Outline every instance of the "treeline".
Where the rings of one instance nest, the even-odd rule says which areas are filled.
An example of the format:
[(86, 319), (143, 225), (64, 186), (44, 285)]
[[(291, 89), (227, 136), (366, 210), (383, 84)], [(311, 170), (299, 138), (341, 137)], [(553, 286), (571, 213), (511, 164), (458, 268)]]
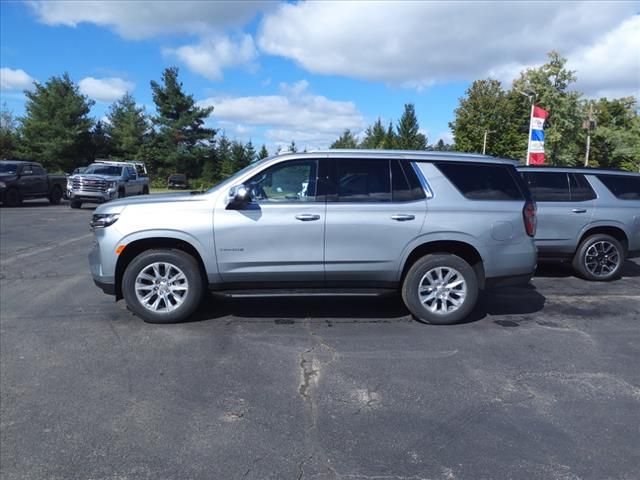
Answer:
[(590, 135), (589, 165), (595, 167), (618, 168), (640, 171), (640, 119), (637, 101), (634, 97), (591, 100), (571, 88), (576, 81), (575, 72), (566, 69), (566, 60), (555, 52), (549, 52), (547, 63), (538, 68), (524, 70), (513, 82), (511, 89), (505, 89), (499, 81), (493, 79), (477, 80), (467, 90), (454, 112), (454, 120), (448, 124), (454, 136), (454, 145), (447, 145), (441, 140), (435, 145), (427, 145), (427, 140), (420, 132), (413, 105), (405, 105), (405, 111), (395, 128), (391, 123), (385, 128), (379, 119), (366, 129), (363, 139), (359, 142), (348, 129), (332, 144), (332, 148), (360, 148), (438, 150), (454, 150), (462, 152), (482, 153), (486, 134), (486, 154), (524, 161), (526, 156), (532, 92), (535, 92), (535, 104), (550, 112), (545, 127), (545, 148), (548, 165), (584, 166), (587, 135)]
[(243, 143), (205, 126), (205, 119), (213, 112), (213, 107), (203, 108), (197, 106), (193, 96), (186, 93), (178, 79), (178, 68), (166, 68), (160, 82), (150, 81), (156, 115), (150, 115), (137, 105), (133, 96), (127, 94), (112, 104), (105, 120), (94, 121), (89, 115), (94, 102), (80, 93), (78, 87), (67, 74), (50, 78), (45, 84), (35, 84), (34, 91), (26, 91), (25, 117), (16, 120), (3, 106), (0, 136), (0, 158), (37, 160), (51, 171), (69, 172), (76, 167), (85, 165), (97, 158), (117, 160), (140, 160), (146, 162), (149, 170), (160, 184), (172, 172), (186, 173), (190, 179), (199, 179), (206, 184), (216, 183), (252, 162), (269, 156), (265, 144), (257, 151), (251, 141)]

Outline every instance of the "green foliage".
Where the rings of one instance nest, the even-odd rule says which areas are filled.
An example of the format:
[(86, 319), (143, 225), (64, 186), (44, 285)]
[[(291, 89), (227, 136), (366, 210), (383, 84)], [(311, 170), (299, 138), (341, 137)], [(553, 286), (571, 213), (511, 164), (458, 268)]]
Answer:
[(266, 147), (267, 146), (263, 144), (257, 156), (258, 161), (259, 160), (269, 157), (269, 153)]
[(369, 149), (380, 149), (384, 148), (385, 140), (385, 129), (379, 116), (375, 123), (367, 128), (365, 132), (365, 136), (363, 140), (360, 145), (360, 148)]
[(352, 149), (357, 148), (358, 144), (356, 139), (348, 128), (343, 133), (330, 147), (332, 149)]
[(88, 116), (94, 102), (78, 92), (78, 87), (70, 78), (66, 72), (60, 77), (52, 77), (44, 84), (35, 83), (35, 91), (24, 91), (27, 98), (25, 108), (26, 114), (21, 120), (21, 137), (18, 148), (20, 158), (38, 161), (46, 168), (52, 171), (71, 171), (75, 166), (85, 164), (91, 156), (91, 139), (90, 132), (93, 122)]
[(155, 133), (151, 138), (152, 145), (149, 152), (143, 152), (146, 156), (151, 153), (151, 167), (153, 171), (168, 173), (174, 171), (185, 173), (193, 178), (199, 177), (202, 171), (203, 166), (210, 153), (210, 149), (214, 139), (215, 131), (204, 127), (204, 121), (213, 112), (213, 107), (201, 108), (196, 105), (193, 96), (185, 93), (182, 88), (182, 84), (178, 80), (178, 70), (175, 66), (164, 70), (161, 84), (151, 80), (151, 86), (153, 98), (158, 115), (151, 119), (155, 127)]
[(110, 139), (110, 153), (113, 157), (124, 160), (138, 160), (140, 157), (140, 152), (146, 136), (149, 131), (149, 125), (143, 108), (137, 107), (135, 100), (131, 95), (127, 93), (123, 97), (112, 104), (108, 115), (109, 123), (106, 128), (107, 134)]
[(291, 153), (296, 153), (297, 151), (297, 147), (294, 140), (293, 139), (290, 145), (289, 144), (288, 151)]
[(425, 135), (419, 132), (419, 126), (415, 112), (415, 106), (410, 103), (405, 105), (403, 114), (397, 126), (397, 135), (396, 144), (397, 148), (405, 150), (425, 150), (427, 145), (427, 139)]
[(6, 103), (3, 103), (0, 109), (0, 159), (13, 159), (15, 156), (18, 138), (17, 123), (12, 113), (8, 108)]
[(103, 122), (99, 120), (91, 131), (91, 144), (92, 148), (91, 155), (94, 159), (105, 159), (109, 157), (111, 150), (110, 140)]

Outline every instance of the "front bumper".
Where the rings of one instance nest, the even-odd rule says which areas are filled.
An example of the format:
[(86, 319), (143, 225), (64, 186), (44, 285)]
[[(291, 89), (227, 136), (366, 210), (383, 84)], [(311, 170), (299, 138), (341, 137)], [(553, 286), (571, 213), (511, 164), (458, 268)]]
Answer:
[[(93, 246), (88, 256), (91, 274), (94, 282), (105, 293), (111, 295), (116, 295), (116, 289), (115, 274), (108, 274), (109, 270), (105, 271), (104, 261), (101, 248), (99, 242), (95, 241)], [(115, 266), (111, 271), (115, 272)]]
[(67, 189), (67, 197), (69, 200), (73, 200), (85, 202), (98, 203), (103, 203), (111, 200), (117, 198), (117, 191), (96, 192), (90, 191), (75, 190)]

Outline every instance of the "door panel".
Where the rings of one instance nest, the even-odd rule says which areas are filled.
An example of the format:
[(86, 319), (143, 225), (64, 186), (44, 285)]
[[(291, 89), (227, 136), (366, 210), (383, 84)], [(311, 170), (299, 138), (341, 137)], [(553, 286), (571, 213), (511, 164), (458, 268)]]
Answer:
[(266, 288), (275, 282), (313, 282), (322, 283), (324, 279), (324, 237), (326, 206), (324, 198), (317, 195), (316, 189), (319, 160), (284, 161), (259, 173), (244, 184), (251, 193), (255, 201), (239, 209), (226, 209), (229, 198), (221, 198), (214, 212), (214, 231), (216, 252), (220, 274), (224, 282), (264, 283)]

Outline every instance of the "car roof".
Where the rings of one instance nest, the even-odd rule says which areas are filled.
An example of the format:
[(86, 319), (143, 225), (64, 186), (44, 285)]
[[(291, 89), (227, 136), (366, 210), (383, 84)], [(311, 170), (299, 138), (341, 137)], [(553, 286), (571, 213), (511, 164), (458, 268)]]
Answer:
[(1, 163), (8, 163), (24, 165), (25, 164), (37, 164), (40, 163), (36, 161), (32, 161), (14, 160), (0, 160)]
[(618, 169), (614, 169), (586, 167), (568, 167), (546, 166), (520, 166), (516, 168), (520, 171), (541, 171), (561, 173), (566, 173), (570, 172), (588, 174), (600, 174), (623, 175), (640, 176), (640, 173), (631, 172)]
[(357, 149), (328, 149), (324, 150), (316, 150), (305, 152), (282, 152), (278, 155), (271, 158), (277, 158), (288, 157), (293, 158), (316, 157), (319, 155), (330, 158), (339, 158), (347, 156), (351, 158), (390, 159), (389, 158), (412, 161), (442, 161), (465, 162), (475, 162), (518, 165), (516, 160), (494, 157), (486, 155), (470, 153), (456, 152), (423, 151), (405, 150), (358, 149)]

